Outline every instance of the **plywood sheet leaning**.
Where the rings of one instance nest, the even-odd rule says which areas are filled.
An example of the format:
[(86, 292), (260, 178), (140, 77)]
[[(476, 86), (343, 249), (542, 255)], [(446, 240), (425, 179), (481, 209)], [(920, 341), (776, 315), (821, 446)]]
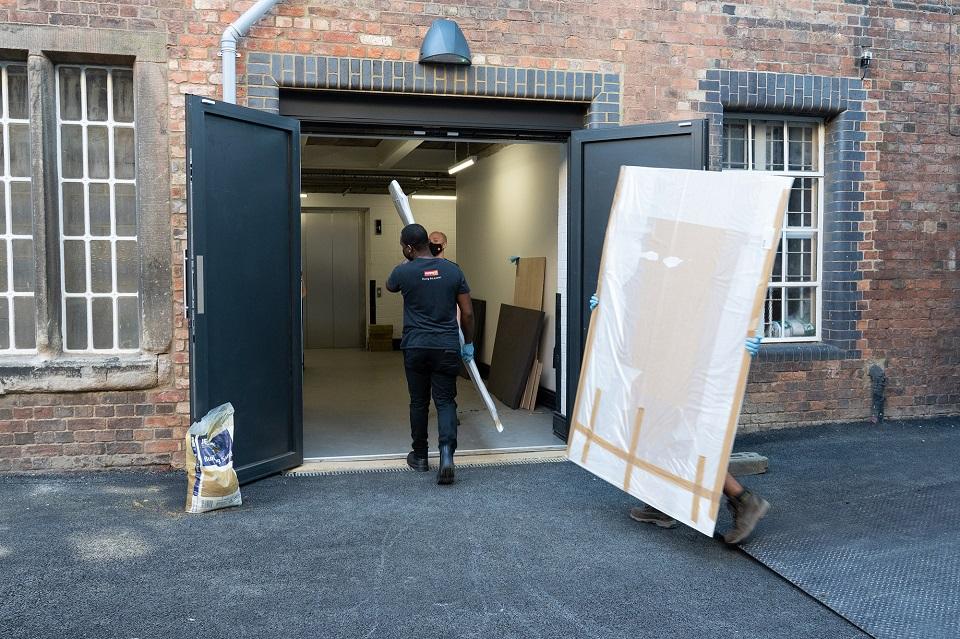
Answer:
[(546, 267), (546, 257), (521, 257), (518, 262), (516, 270), (514, 300), (513, 305), (518, 307), (539, 310), (543, 310), (543, 296)]
[(592, 314), (568, 443), (568, 458), (591, 472), (705, 534), (714, 533), (723, 482), (737, 424), (750, 360), (743, 345), (762, 320), (762, 305), (777, 246), (792, 179), (755, 173), (694, 171), (622, 167), (604, 244), (597, 294), (601, 303)]
[(501, 304), (488, 381), (489, 391), (510, 408), (517, 409), (520, 405), (537, 351), (544, 321), (544, 312)]

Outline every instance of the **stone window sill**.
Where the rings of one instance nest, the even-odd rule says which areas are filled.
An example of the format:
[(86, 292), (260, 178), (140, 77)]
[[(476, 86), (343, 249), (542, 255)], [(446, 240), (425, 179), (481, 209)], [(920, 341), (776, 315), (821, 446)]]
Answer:
[(813, 361), (842, 360), (856, 357), (857, 353), (842, 349), (834, 345), (823, 342), (802, 342), (800, 343), (785, 343), (763, 344), (756, 360), (762, 362), (790, 362)]
[(105, 357), (68, 357), (46, 358), (38, 356), (0, 358), (0, 394), (42, 392), (77, 392), (144, 389), (157, 387), (168, 376), (169, 368), (168, 355), (145, 354)]

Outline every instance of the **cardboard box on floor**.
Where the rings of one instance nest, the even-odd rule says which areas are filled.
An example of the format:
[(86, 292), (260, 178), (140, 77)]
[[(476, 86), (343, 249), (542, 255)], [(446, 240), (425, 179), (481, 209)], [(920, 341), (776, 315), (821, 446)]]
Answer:
[(750, 359), (743, 344), (762, 322), (762, 307), (780, 235), (792, 178), (743, 172), (718, 172), (622, 167), (604, 243), (597, 294), (601, 302), (592, 315), (568, 442), (568, 458), (591, 472), (705, 534), (713, 535), (720, 502), (721, 490), (737, 425)]

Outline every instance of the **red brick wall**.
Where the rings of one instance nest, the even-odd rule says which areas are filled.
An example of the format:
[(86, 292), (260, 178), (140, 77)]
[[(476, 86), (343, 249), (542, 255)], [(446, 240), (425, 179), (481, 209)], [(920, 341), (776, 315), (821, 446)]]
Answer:
[[(754, 364), (742, 421), (749, 428), (866, 418), (870, 411), (868, 365), (881, 362), (889, 373), (888, 414), (894, 417), (960, 413), (960, 278), (956, 269), (960, 230), (957, 190), (960, 144), (947, 131), (949, 15), (929, 10), (894, 8), (891, 2), (850, 3), (823, 0), (706, 2), (534, 0), (452, 2), (295, 0), (282, 2), (241, 41), (240, 52), (260, 51), (415, 60), (422, 37), (433, 18), (456, 18), (481, 62), (494, 65), (614, 71), (623, 75), (625, 124), (696, 116), (690, 105), (702, 99), (697, 84), (707, 68), (855, 76), (861, 40), (875, 53), (867, 83), (872, 113), (868, 123), (865, 202), (861, 360)], [(182, 462), (181, 438), (187, 423), (187, 332), (183, 322), (180, 262), (185, 232), (184, 93), (219, 95), (218, 41), (222, 28), (253, 3), (218, 0), (79, 2), (71, 0), (7, 0), (0, 8), (0, 22), (71, 25), (167, 33), (169, 47), (172, 242), (175, 298), (174, 382), (161, 391), (72, 395), (25, 395), (0, 397), (0, 469)], [(238, 101), (245, 101), (242, 78)], [(943, 0), (923, 6), (945, 7)]]

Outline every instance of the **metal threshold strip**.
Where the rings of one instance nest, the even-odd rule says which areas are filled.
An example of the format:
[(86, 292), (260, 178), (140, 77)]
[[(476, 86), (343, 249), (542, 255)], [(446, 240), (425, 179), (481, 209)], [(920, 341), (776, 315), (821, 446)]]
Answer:
[[(388, 454), (305, 458), (303, 464), (284, 473), (288, 476), (317, 476), (369, 472), (390, 472), (411, 471), (406, 464), (406, 452)], [(456, 451), (456, 465), (461, 468), (505, 465), (561, 462), (566, 459), (564, 444), (494, 449), (479, 449)], [(438, 452), (430, 452), (430, 459), (438, 458)]]

